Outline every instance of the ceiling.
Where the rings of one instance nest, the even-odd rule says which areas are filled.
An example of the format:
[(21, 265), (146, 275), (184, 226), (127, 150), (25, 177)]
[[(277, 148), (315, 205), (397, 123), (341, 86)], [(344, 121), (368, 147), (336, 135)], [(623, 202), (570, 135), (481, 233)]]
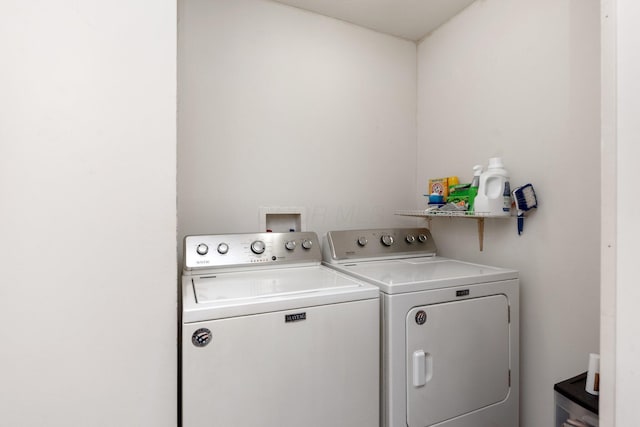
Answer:
[(417, 41), (421, 39), (472, 3), (475, 0), (275, 0), (275, 1), (345, 21), (381, 32), (410, 40)]

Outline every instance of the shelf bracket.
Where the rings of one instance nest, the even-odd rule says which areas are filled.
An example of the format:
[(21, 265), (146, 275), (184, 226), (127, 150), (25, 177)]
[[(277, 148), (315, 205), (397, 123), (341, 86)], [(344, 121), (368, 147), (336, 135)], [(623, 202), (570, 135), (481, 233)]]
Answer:
[(477, 218), (478, 235), (479, 243), (479, 251), (483, 251), (484, 228), (484, 226), (485, 218), (481, 217), (482, 218)]

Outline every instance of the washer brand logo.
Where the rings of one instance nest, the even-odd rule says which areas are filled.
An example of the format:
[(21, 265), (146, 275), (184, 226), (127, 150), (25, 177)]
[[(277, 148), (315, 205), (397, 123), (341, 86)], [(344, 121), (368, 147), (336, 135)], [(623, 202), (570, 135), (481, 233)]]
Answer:
[(427, 318), (427, 315), (425, 311), (421, 310), (416, 313), (415, 320), (418, 325), (422, 325), (426, 322)]
[(302, 313), (289, 314), (285, 315), (285, 323), (306, 320), (306, 312), (302, 312)]
[(464, 289), (466, 290), (462, 290), (456, 291), (456, 297), (469, 296), (470, 294), (470, 293), (469, 289)]
[(212, 334), (210, 330), (206, 328), (200, 328), (193, 333), (192, 338), (192, 342), (194, 346), (199, 347), (203, 347), (210, 343), (212, 338)]

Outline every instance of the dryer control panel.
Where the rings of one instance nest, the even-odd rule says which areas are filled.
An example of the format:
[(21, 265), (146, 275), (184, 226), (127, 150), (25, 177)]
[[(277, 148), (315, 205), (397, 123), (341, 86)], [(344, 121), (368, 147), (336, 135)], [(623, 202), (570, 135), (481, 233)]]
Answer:
[(391, 228), (386, 229), (341, 230), (328, 232), (323, 247), (323, 258), (325, 262), (334, 263), (357, 260), (436, 256), (436, 246), (429, 230), (425, 228)]
[(218, 269), (232, 267), (246, 267), (265, 265), (301, 263), (320, 263), (321, 259), (320, 245), (316, 233), (312, 232), (299, 232), (277, 233), (255, 233), (212, 235), (198, 235), (186, 236), (184, 240), (184, 255), (183, 270), (185, 274), (202, 274), (203, 270)]

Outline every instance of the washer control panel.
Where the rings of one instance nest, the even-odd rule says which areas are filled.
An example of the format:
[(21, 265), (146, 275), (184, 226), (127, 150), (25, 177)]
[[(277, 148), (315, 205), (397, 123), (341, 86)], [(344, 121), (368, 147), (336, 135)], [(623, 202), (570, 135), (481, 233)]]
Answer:
[(316, 233), (312, 232), (298, 232), (276, 233), (263, 233), (228, 234), (220, 235), (200, 235), (186, 236), (184, 240), (184, 254), (183, 271), (187, 271), (223, 268), (237, 266), (249, 266), (253, 265), (303, 263), (319, 263), (321, 259), (320, 245)]
[(323, 247), (323, 259), (327, 262), (337, 262), (358, 259), (370, 259), (430, 256), (436, 256), (436, 247), (429, 230), (425, 228), (393, 228), (391, 229), (375, 229), (331, 231), (327, 233), (326, 241)]

